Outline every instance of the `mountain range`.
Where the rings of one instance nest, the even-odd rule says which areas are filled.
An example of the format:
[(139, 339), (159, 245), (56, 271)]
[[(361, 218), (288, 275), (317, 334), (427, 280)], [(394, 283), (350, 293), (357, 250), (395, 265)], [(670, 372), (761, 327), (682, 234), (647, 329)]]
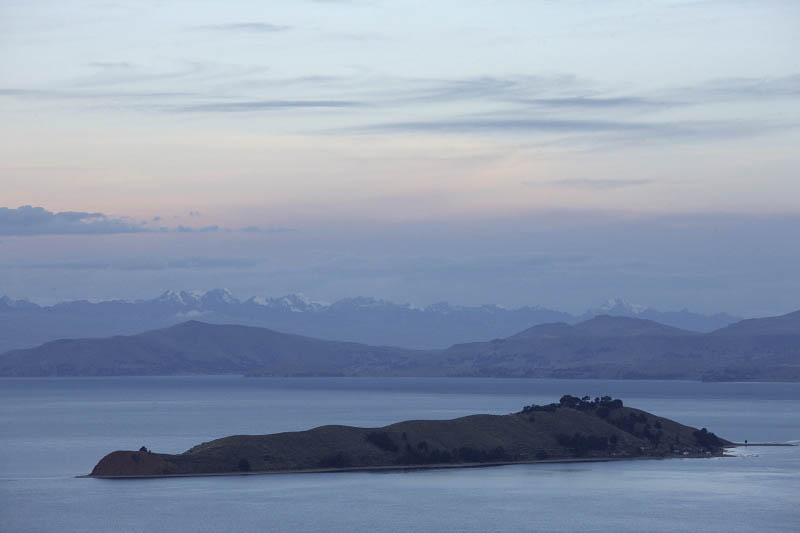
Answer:
[(409, 376), (578, 378), (593, 379), (670, 379), (716, 381), (800, 381), (800, 311), (777, 317), (745, 320), (709, 333), (694, 332), (643, 319), (602, 315), (573, 325), (562, 322), (536, 325), (508, 337), (487, 341), (457, 344), (442, 350), (417, 350), (317, 339), (250, 326), (211, 324), (195, 321), (130, 336), (52, 341), (35, 348), (10, 351), (0, 356), (0, 376), (172, 375), (181, 374), (244, 374), (254, 376)]
[(704, 315), (685, 310), (665, 312), (613, 299), (580, 315), (574, 315), (538, 306), (528, 306), (510, 309), (494, 305), (458, 306), (442, 302), (422, 308), (364, 297), (342, 299), (330, 304), (313, 301), (301, 295), (289, 295), (278, 298), (254, 297), (241, 301), (222, 288), (206, 292), (168, 291), (153, 299), (132, 301), (119, 300), (96, 302), (81, 300), (43, 306), (24, 300), (13, 300), (7, 297), (0, 298), (0, 352), (35, 346), (56, 339), (128, 335), (170, 326), (193, 319), (209, 323), (249, 325), (318, 338), (418, 349), (440, 349), (454, 344), (509, 336), (533, 325), (555, 322), (575, 324), (600, 315), (624, 316), (647, 319), (693, 331), (708, 332), (741, 320), (728, 314)]

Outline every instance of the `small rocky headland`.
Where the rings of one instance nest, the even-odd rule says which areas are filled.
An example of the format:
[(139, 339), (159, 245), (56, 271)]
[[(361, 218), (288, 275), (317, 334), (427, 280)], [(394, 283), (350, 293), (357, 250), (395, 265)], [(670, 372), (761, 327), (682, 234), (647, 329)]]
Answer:
[(504, 415), (478, 414), (450, 420), (411, 420), (376, 428), (329, 425), (304, 431), (259, 435), (239, 435), (226, 437), (200, 444), (180, 454), (154, 453), (143, 446), (137, 451), (115, 451), (102, 458), (88, 477), (117, 478), (360, 470), (400, 468), (475, 466), (556, 461), (610, 460), (651, 458), (722, 456), (725, 447), (733, 444), (704, 429), (698, 429), (637, 409), (624, 406), (622, 401), (605, 396), (592, 399), (564, 395), (557, 404), (525, 406), (520, 412)]

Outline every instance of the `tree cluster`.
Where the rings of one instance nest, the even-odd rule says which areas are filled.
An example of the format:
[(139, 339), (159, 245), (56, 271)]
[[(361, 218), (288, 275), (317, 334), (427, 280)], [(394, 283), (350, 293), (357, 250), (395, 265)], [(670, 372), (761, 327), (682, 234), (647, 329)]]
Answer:
[(366, 441), (385, 451), (396, 452), (398, 451), (398, 446), (394, 442), (389, 434), (385, 432), (376, 432), (369, 432), (365, 437)]
[(464, 446), (447, 450), (429, 447), (426, 441), (421, 441), (414, 448), (407, 443), (403, 455), (397, 460), (398, 464), (408, 465), (419, 464), (436, 464), (501, 462), (512, 460), (509, 455), (501, 446), (488, 450), (478, 449)]
[(712, 450), (723, 447), (723, 441), (713, 433), (708, 431), (705, 427), (692, 433), (699, 445)]
[(342, 468), (350, 466), (352, 464), (348, 456), (341, 452), (325, 456), (318, 461), (317, 466), (320, 468)]
[(613, 410), (623, 407), (623, 402), (619, 399), (613, 399), (609, 396), (595, 397), (593, 400), (587, 395), (580, 398), (572, 395), (565, 395), (560, 398), (559, 403), (553, 403), (545, 405), (541, 405), (533, 404), (524, 406), (521, 413), (526, 414), (531, 414), (535, 412), (555, 412), (558, 408), (565, 407), (583, 411), (590, 411), (595, 410), (597, 415), (605, 418)]
[(574, 433), (573, 435), (561, 434), (556, 435), (557, 442), (563, 447), (569, 449), (573, 456), (578, 457), (582, 457), (588, 455), (590, 451), (599, 450), (606, 450), (610, 447), (609, 438), (592, 435), (586, 435), (579, 433)]

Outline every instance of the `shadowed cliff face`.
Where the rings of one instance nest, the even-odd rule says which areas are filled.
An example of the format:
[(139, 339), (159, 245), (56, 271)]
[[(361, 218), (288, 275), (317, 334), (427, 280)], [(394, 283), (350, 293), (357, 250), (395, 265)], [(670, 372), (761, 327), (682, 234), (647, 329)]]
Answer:
[(419, 420), (402, 422), (379, 428), (363, 428), (344, 426), (324, 426), (305, 431), (263, 435), (241, 435), (226, 437), (198, 445), (181, 454), (162, 454), (145, 451), (115, 451), (101, 459), (90, 475), (94, 477), (121, 477), (351, 469), (368, 468), (465, 465), (581, 459), (615, 459), (649, 457), (674, 457), (720, 455), (727, 442), (704, 430), (699, 430), (635, 409), (622, 406), (622, 402), (605, 397), (592, 401), (566, 396), (559, 403), (545, 406), (528, 406), (520, 412), (507, 415), (476, 415), (450, 420)]

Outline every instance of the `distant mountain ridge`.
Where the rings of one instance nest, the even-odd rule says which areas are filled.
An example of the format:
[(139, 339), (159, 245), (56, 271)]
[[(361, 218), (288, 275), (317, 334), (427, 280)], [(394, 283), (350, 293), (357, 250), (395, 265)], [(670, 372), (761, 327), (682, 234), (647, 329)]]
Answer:
[[(535, 326), (508, 338), (485, 342), (458, 344), (434, 354), (428, 362), (432, 369), (439, 368), (454, 376), (528, 377), (578, 379), (671, 379), (713, 381), (800, 381), (800, 312), (782, 316), (744, 321), (710, 333), (701, 333), (675, 328), (647, 320), (624, 317), (599, 316), (573, 326), (564, 323)], [(783, 325), (779, 333), (773, 328), (776, 323)]]
[(220, 325), (192, 321), (131, 336), (53, 341), (31, 349), (10, 351), (0, 356), (0, 376), (172, 375), (181, 374), (244, 374), (255, 376), (415, 376), (619, 379), (669, 379), (715, 381), (800, 381), (800, 312), (777, 317), (747, 321), (709, 333), (692, 332), (642, 319), (602, 315), (574, 325), (559, 323), (537, 325), (512, 336), (487, 341), (456, 344), (444, 350), (417, 350), (317, 339), (250, 326)]
[(318, 302), (297, 294), (274, 298), (254, 297), (240, 301), (224, 288), (206, 292), (190, 291), (167, 291), (151, 300), (90, 302), (81, 300), (42, 306), (23, 300), (0, 299), (0, 351), (30, 347), (61, 338), (103, 337), (113, 335), (129, 335), (169, 326), (192, 319), (212, 323), (249, 325), (318, 338), (420, 349), (444, 348), (458, 342), (470, 342), (509, 336), (536, 324), (559, 322), (574, 324), (601, 314), (649, 319), (671, 326), (706, 332), (734, 323), (739, 318), (724, 314), (709, 316), (686, 311), (662, 312), (614, 299), (579, 316), (537, 306), (528, 306), (510, 309), (494, 305), (458, 306), (440, 302), (422, 308), (366, 297), (345, 298), (332, 303)]
[(249, 326), (208, 324), (196, 321), (188, 321), (171, 327), (128, 336), (116, 336), (104, 338), (68, 339), (53, 341), (32, 349), (13, 351), (0, 355), (0, 375), (25, 376), (48, 375), (70, 376), (224, 374), (244, 374), (257, 369), (271, 369), (282, 374), (305, 376), (356, 375), (365, 368), (377, 373), (385, 365), (405, 362), (408, 351), (396, 348), (375, 347), (353, 343), (321, 340)]

